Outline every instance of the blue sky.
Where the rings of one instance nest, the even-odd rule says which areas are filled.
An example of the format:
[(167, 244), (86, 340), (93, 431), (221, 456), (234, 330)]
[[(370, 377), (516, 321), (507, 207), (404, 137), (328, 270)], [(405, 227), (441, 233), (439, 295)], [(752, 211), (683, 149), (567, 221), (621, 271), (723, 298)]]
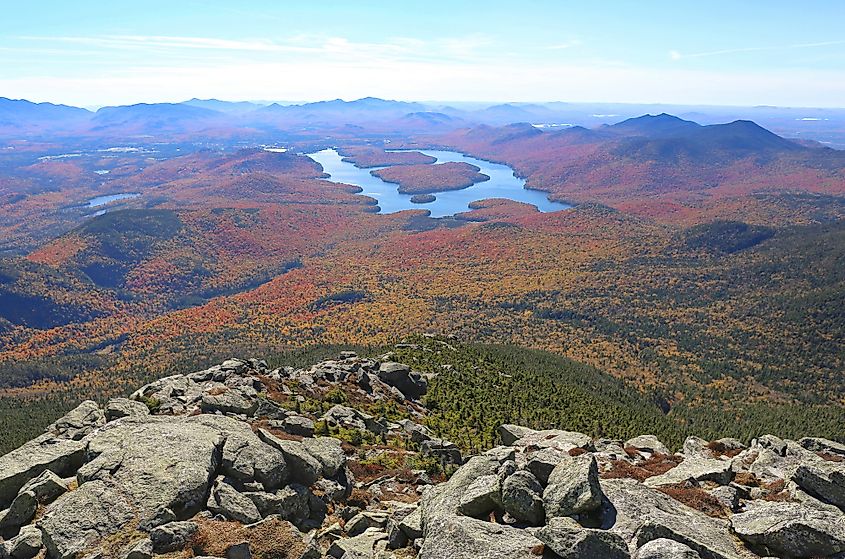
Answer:
[(521, 1), (282, 1), (66, 1), (35, 2), (6, 2), (0, 24), (0, 96), (91, 106), (214, 97), (232, 100), (312, 100), (372, 96), (412, 100), (477, 101), (580, 101), (736, 105), (845, 106), (845, 1), (617, 1), (613, 2)]

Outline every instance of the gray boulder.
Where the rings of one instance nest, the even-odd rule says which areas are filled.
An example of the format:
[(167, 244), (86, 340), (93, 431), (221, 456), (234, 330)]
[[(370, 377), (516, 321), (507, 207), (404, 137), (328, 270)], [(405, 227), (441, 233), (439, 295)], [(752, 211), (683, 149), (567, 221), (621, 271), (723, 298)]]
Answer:
[(757, 447), (771, 450), (772, 451), (781, 456), (785, 456), (787, 451), (787, 443), (785, 440), (775, 436), (766, 434), (768, 435), (763, 435), (752, 441), (752, 447)]
[(228, 372), (237, 375), (242, 375), (250, 369), (250, 363), (238, 358), (229, 358), (219, 365), (221, 371)]
[(322, 475), (325, 477), (334, 477), (346, 466), (346, 456), (342, 449), (340, 440), (329, 437), (317, 437), (315, 438), (304, 438), (302, 441), (305, 450), (319, 462), (322, 468)]
[(511, 424), (504, 424), (499, 427), (500, 437), (504, 446), (512, 446), (516, 441), (525, 436), (536, 432), (536, 431), (527, 427)]
[(792, 453), (782, 455), (776, 451), (768, 448), (756, 447), (748, 450), (735, 457), (732, 461), (732, 468), (735, 472), (748, 471), (760, 479), (770, 481), (778, 479), (791, 479), (801, 465), (822, 460), (801, 448), (802, 453), (808, 456), (790, 454)]
[(252, 416), (258, 408), (258, 404), (257, 399), (246, 398), (239, 390), (229, 388), (221, 393), (214, 392), (210, 393), (203, 393), (200, 405), (203, 412), (208, 413), (213, 413), (217, 412)]
[(845, 551), (845, 515), (822, 510), (798, 503), (757, 501), (748, 504), (746, 512), (734, 515), (731, 520), (732, 527), (737, 535), (752, 547), (763, 553), (798, 558), (828, 556)]
[(134, 506), (141, 522), (151, 518), (161, 509), (168, 508), (180, 519), (188, 518), (204, 507), (210, 482), (220, 463), (225, 433), (213, 425), (203, 424), (203, 417), (151, 417), (128, 417), (109, 423), (89, 439), (88, 448), (89, 462), (79, 469), (77, 477), (81, 485), (94, 480), (99, 480), (118, 487)]
[(479, 455), (471, 458), (455, 472), (447, 482), (437, 485), (427, 487), (422, 497), (420, 507), (422, 518), (422, 526), (426, 527), (437, 519), (457, 515), (459, 511), (463, 494), (477, 478), (486, 475), (497, 474), (501, 464), (497, 459), (488, 455)]
[(476, 518), (484, 518), (492, 512), (501, 507), (501, 486), (498, 474), (481, 475), (471, 482), (461, 496), (459, 509), (462, 514)]
[(85, 444), (79, 441), (56, 438), (49, 434), (45, 434), (0, 457), (0, 509), (8, 507), (21, 489), (28, 481), (38, 476), (45, 471), (49, 470), (63, 477), (75, 474), (84, 461), (85, 455)]
[(425, 426), (408, 419), (404, 419), (398, 422), (410, 437), (412, 442), (419, 443), (434, 438), (433, 433)]
[(237, 432), (229, 433), (223, 448), (221, 469), (224, 474), (244, 482), (255, 481), (261, 483), (266, 490), (272, 491), (283, 485), (289, 474), (287, 464), (281, 451), (265, 443), (247, 427)]
[(552, 448), (546, 448), (530, 454), (524, 469), (529, 471), (539, 480), (541, 484), (547, 484), (550, 474), (557, 465), (564, 460), (570, 458), (568, 454), (559, 450)]
[(328, 410), (321, 418), (330, 426), (338, 426), (350, 429), (355, 429), (365, 431), (369, 431), (376, 434), (381, 434), (387, 432), (387, 425), (382, 421), (377, 420), (372, 416), (349, 407), (338, 404)]
[(385, 528), (385, 532), (388, 534), (387, 547), (392, 550), (403, 548), (407, 546), (410, 541), (404, 531), (399, 527), (399, 520), (389, 519)]
[(272, 447), (282, 452), (290, 474), (290, 478), (304, 485), (309, 486), (316, 482), (323, 470), (323, 465), (313, 456), (307, 450), (302, 442), (296, 441), (279, 439), (269, 432), (259, 428), (258, 435), (261, 440)]
[(105, 411), (106, 421), (112, 421), (121, 417), (138, 416), (146, 416), (150, 414), (149, 409), (144, 403), (126, 398), (114, 398), (108, 401)]
[(508, 526), (486, 522), (468, 517), (454, 516), (439, 519), (426, 529), (426, 535), (419, 553), (419, 559), (479, 559), (484, 558), (495, 559), (537, 559), (539, 549), (541, 555), (543, 543), (527, 531)]
[(704, 559), (740, 559), (741, 555), (736, 548), (727, 521), (710, 517), (681, 503), (662, 493), (629, 479), (605, 479), (600, 482), (606, 500), (602, 512), (602, 528), (618, 534), (627, 542), (632, 552), (653, 539), (665, 538), (681, 542), (693, 549)]
[(90, 481), (80, 486), (77, 490), (66, 493), (60, 497), (50, 506), (39, 522), (43, 533), (43, 542), (51, 559), (75, 559), (80, 553), (119, 531), (125, 526), (136, 519), (134, 507), (120, 492), (101, 481)]
[(362, 533), (353, 537), (336, 540), (327, 551), (327, 555), (336, 559), (368, 559), (375, 558), (380, 545), (386, 547), (388, 537), (386, 533), (376, 528), (369, 528)]
[(228, 519), (238, 521), (246, 524), (250, 524), (259, 521), (261, 518), (258, 508), (250, 497), (239, 492), (222, 478), (218, 478), (213, 485), (207, 504), (207, 509), (215, 513), (222, 515)]
[(153, 544), (150, 538), (144, 538), (130, 545), (123, 558), (124, 559), (152, 559), (154, 551), (153, 550)]
[(307, 417), (296, 415), (290, 415), (278, 422), (278, 427), (291, 435), (306, 437), (313, 437), (315, 428), (314, 422)]
[[(5, 543), (5, 547), (9, 557), (13, 559), (30, 559), (36, 556), (40, 552), (43, 547), (42, 536), (41, 530), (34, 526), (25, 526), (20, 530), (19, 534)], [(0, 548), (4, 545), (0, 543)]]
[(812, 437), (806, 437), (799, 440), (798, 443), (804, 448), (813, 452), (824, 452), (841, 456), (845, 456), (845, 445), (837, 442), (822, 438)]
[(178, 521), (176, 522), (171, 522), (155, 528), (151, 531), (149, 536), (152, 546), (152, 550), (156, 553), (167, 553), (182, 550), (189, 542), (198, 529), (198, 525), (194, 522), (190, 521)]
[(602, 493), (599, 481), (597, 464), (595, 458), (589, 454), (575, 457), (569, 457), (561, 462), (554, 468), (549, 476), (548, 483), (543, 493), (543, 500), (546, 517), (550, 518), (568, 516), (593, 511), (600, 507), (602, 500)]
[(697, 436), (691, 436), (686, 438), (683, 444), (682, 451), (683, 455), (687, 458), (713, 458), (712, 452), (708, 447), (709, 442)]
[(432, 438), (421, 442), (420, 446), (421, 452), (424, 456), (431, 456), (437, 458), (441, 463), (459, 465), (463, 463), (463, 458), (459, 448), (454, 443), (438, 438)]
[(347, 533), (351, 536), (355, 536), (361, 534), (370, 528), (377, 528), (381, 530), (385, 529), (389, 516), (387, 512), (375, 511), (362, 511), (346, 522), (345, 528)]
[[(332, 502), (339, 502), (348, 497), (352, 490), (351, 483), (344, 478), (344, 482), (348, 485), (343, 485), (337, 481), (328, 478), (324, 478), (317, 481), (313, 486), (315, 493), (320, 495), (323, 500), (327, 503)], [(351, 471), (348, 476), (351, 478)]]
[(804, 462), (797, 467), (792, 478), (801, 488), (811, 495), (845, 510), (845, 462), (836, 462), (819, 459), (811, 463)]
[(282, 421), (293, 413), (283, 408), (273, 401), (266, 398), (258, 398), (258, 405), (254, 413), (254, 417), (259, 418), (265, 418), (271, 420), (278, 420)]
[(511, 446), (522, 447), (532, 447), (540, 449), (551, 448), (566, 453), (575, 448), (592, 449), (592, 438), (582, 433), (559, 430), (524, 430), (524, 427), (518, 431), (523, 435), (513, 442)]
[(562, 517), (550, 518), (547, 525), (534, 532), (535, 537), (544, 543), (546, 547), (562, 559), (572, 559), (597, 558), (606, 559), (630, 559), (627, 543), (618, 535), (611, 532), (595, 529), (584, 528), (570, 518)]
[(501, 493), (501, 501), (503, 509), (516, 519), (534, 526), (542, 524), (545, 517), (543, 495), (543, 488), (533, 474), (527, 471), (520, 470), (507, 477), (502, 484)]
[(417, 400), (427, 392), (427, 382), (418, 374), (412, 373), (409, 366), (399, 363), (389, 361), (381, 363), (378, 373), (378, 378), (387, 385), (395, 387), (408, 399)]
[(33, 493), (40, 504), (48, 504), (53, 501), (68, 490), (63, 480), (53, 472), (46, 469), (43, 473), (28, 482), (21, 488), (21, 492), (29, 491)]
[(399, 522), (399, 529), (411, 540), (415, 540), (421, 538), (423, 535), (422, 518), (422, 511), (418, 508), (408, 515)]
[(96, 402), (88, 400), (85, 401), (52, 424), (47, 429), (47, 431), (53, 433), (59, 437), (76, 440), (81, 439), (106, 423), (105, 415)]
[(252, 555), (249, 541), (243, 541), (230, 546), (226, 553), (226, 559), (252, 559)]
[(735, 487), (731, 486), (721, 486), (713, 488), (708, 492), (717, 499), (722, 506), (729, 510), (734, 511), (738, 509), (740, 502), (739, 490)]
[(700, 555), (687, 546), (679, 542), (663, 538), (659, 538), (648, 542), (638, 549), (636, 555), (636, 559), (700, 559)]
[(38, 506), (38, 501), (35, 495), (32, 491), (21, 491), (14, 500), (8, 510), (0, 512), (0, 534), (16, 533), (18, 528), (30, 522), (35, 516)]
[(624, 446), (627, 448), (632, 448), (638, 451), (642, 454), (648, 455), (659, 454), (663, 454), (667, 455), (671, 453), (667, 447), (656, 437), (652, 435), (642, 435), (633, 438), (626, 441)]
[(253, 502), (262, 517), (276, 515), (295, 524), (299, 524), (309, 516), (309, 506), (310, 492), (306, 487), (294, 483), (273, 493), (261, 492), (243, 492)]
[(732, 480), (731, 461), (700, 457), (690, 457), (663, 474), (647, 478), (644, 483), (650, 487), (684, 483), (691, 480), (695, 482), (711, 481), (725, 486)]

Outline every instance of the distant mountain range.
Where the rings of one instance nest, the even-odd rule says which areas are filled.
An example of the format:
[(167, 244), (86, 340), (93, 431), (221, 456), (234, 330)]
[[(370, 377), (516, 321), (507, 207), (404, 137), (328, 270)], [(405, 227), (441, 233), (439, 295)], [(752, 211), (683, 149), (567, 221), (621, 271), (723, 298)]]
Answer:
[(450, 132), (441, 136), (438, 142), (447, 147), (483, 158), (508, 163), (522, 176), (528, 177), (528, 187), (549, 192), (550, 198), (573, 203), (599, 202), (645, 216), (681, 221), (707, 215), (716, 218), (730, 206), (741, 204), (746, 213), (754, 213), (758, 204), (766, 212), (795, 212), (795, 205), (789, 193), (798, 190), (814, 191), (837, 196), (843, 196), (841, 174), (845, 166), (845, 151), (824, 148), (821, 144), (784, 138), (746, 119), (723, 124), (704, 125), (667, 114), (658, 114), (626, 119), (616, 124), (590, 129), (579, 127), (540, 129), (528, 124), (513, 124), (501, 127), (482, 125)]
[[(46, 135), (127, 136), (156, 134), (221, 136), (221, 130), (242, 137), (331, 127), (339, 129), (350, 126), (381, 134), (436, 133), (483, 124), (493, 126), (523, 123), (554, 129), (584, 127), (592, 129), (604, 127), (609, 133), (626, 134), (646, 131), (650, 137), (674, 137), (703, 125), (739, 120), (752, 120), (783, 136), (820, 141), (825, 145), (845, 148), (845, 109), (809, 109), (758, 107), (749, 108), (600, 104), (540, 103), (513, 103), (493, 104), (480, 108), (456, 107), (443, 104), (397, 101), (367, 97), (351, 101), (339, 99), (299, 104), (266, 104), (195, 98), (181, 103), (159, 103), (104, 107), (94, 111), (68, 106), (0, 98), (0, 138), (37, 137)], [(665, 113), (638, 117), (645, 113), (655, 113), (657, 108), (671, 112), (682, 118), (671, 116)]]

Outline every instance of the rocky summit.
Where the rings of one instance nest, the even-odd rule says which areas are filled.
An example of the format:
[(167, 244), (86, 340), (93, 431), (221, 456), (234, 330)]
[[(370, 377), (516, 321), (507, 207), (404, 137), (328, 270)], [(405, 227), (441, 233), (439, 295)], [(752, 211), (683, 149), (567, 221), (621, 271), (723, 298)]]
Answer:
[(597, 439), (582, 433), (505, 424), (500, 427), (500, 445), (469, 455), (428, 428), (425, 398), (433, 373), (419, 373), (390, 353), (372, 359), (348, 352), (306, 368), (269, 368), (264, 361), (231, 359), (205, 370), (163, 378), (103, 405), (87, 400), (51, 425), (44, 434), (0, 458), (0, 558), (98, 559), (148, 559), (156, 557), (395, 559), (522, 559), (551, 558), (712, 559), (844, 557), (845, 548), (845, 445), (816, 437), (792, 441), (768, 435), (750, 441), (687, 439), (675, 454), (655, 437), (646, 434), (626, 440)]

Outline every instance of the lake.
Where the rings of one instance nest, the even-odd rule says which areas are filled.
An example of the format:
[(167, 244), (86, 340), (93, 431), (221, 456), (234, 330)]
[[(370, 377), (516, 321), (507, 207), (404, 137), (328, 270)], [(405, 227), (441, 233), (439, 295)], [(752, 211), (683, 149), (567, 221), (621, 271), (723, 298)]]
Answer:
[[(85, 204), (77, 207), (81, 208), (93, 208), (105, 205), (111, 202), (127, 199), (135, 198), (141, 195), (138, 193), (116, 193), (118, 194), (104, 195), (95, 197), (87, 200)], [(105, 209), (102, 209), (90, 215), (93, 217), (99, 216), (104, 214), (109, 210)]]
[(307, 155), (321, 164), (325, 172), (329, 174), (331, 181), (359, 186), (364, 190), (361, 194), (377, 199), (382, 213), (391, 213), (412, 209), (423, 209), (431, 211), (431, 217), (445, 217), (469, 210), (469, 204), (474, 201), (492, 198), (504, 198), (533, 205), (543, 212), (557, 211), (572, 207), (566, 204), (550, 201), (544, 192), (526, 189), (524, 180), (516, 177), (512, 169), (505, 165), (492, 163), (464, 155), (455, 151), (432, 150), (414, 150), (436, 158), (436, 163), (457, 162), (465, 162), (479, 167), (482, 173), (488, 175), (491, 179), (460, 190), (435, 192), (436, 200), (430, 203), (418, 204), (410, 202), (411, 195), (398, 193), (398, 185), (386, 182), (370, 174), (371, 169), (361, 169), (349, 162), (345, 162), (335, 149), (328, 149)]
[(89, 199), (83, 207), (91, 208), (107, 204), (114, 201), (133, 198), (140, 196), (140, 193), (120, 193), (116, 194), (99, 196)]

